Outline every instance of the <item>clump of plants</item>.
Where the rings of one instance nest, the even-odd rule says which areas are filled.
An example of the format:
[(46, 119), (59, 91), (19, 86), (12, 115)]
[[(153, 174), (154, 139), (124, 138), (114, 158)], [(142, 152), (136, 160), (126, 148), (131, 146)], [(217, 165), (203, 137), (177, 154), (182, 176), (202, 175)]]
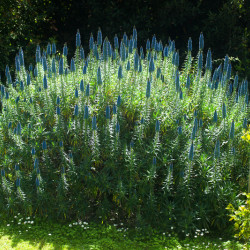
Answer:
[(228, 204), (227, 209), (231, 212), (230, 216), (231, 218), (229, 219), (235, 222), (234, 225), (236, 231), (237, 229), (237, 233), (235, 235), (236, 238), (242, 239), (248, 244), (250, 237), (250, 194), (248, 193), (243, 193), (243, 195), (247, 198), (244, 205), (239, 206), (236, 210), (232, 204)]
[[(15, 59), (16, 67), (15, 75), (11, 76), (8, 66), (6, 66), (6, 84), (1, 83), (2, 112), (0, 116), (0, 165), (1, 169), (0, 208), (5, 214), (13, 214), (19, 212), (55, 218), (78, 219), (100, 219), (104, 221), (112, 217), (137, 226), (149, 225), (162, 227), (167, 230), (173, 227), (179, 233), (194, 232), (196, 228), (223, 229), (227, 226), (226, 205), (234, 200), (239, 190), (246, 187), (248, 171), (249, 152), (241, 138), (243, 129), (247, 127), (249, 112), (248, 97), (248, 83), (246, 79), (240, 82), (237, 75), (232, 76), (231, 63), (227, 55), (223, 63), (213, 70), (211, 49), (204, 51), (204, 36), (200, 34), (198, 54), (193, 56), (191, 37), (188, 42), (186, 58), (182, 66), (179, 65), (179, 52), (175, 47), (175, 42), (170, 40), (165, 46), (153, 36), (152, 40), (147, 40), (146, 47), (137, 48), (137, 32), (134, 27), (133, 33), (129, 38), (125, 32), (120, 42), (115, 35), (113, 45), (107, 38), (103, 39), (100, 29), (95, 40), (92, 33), (89, 40), (89, 54), (86, 53), (81, 45), (80, 32), (76, 33), (76, 49), (74, 58), (68, 59), (68, 48), (65, 43), (62, 55), (56, 48), (56, 44), (49, 44), (44, 50), (38, 45), (36, 49), (36, 65), (25, 67), (24, 50), (20, 49)], [(240, 180), (245, 180), (242, 187)]]

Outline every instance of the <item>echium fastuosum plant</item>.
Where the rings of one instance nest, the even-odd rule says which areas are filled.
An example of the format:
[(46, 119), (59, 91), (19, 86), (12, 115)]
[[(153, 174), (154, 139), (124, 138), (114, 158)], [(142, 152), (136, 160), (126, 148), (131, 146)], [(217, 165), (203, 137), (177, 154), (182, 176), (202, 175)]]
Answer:
[[(223, 203), (233, 201), (233, 194), (246, 188), (246, 185), (240, 186), (236, 180), (247, 177), (248, 149), (241, 140), (242, 130), (247, 128), (249, 121), (249, 92), (247, 79), (242, 80), (233, 72), (229, 56), (226, 56), (221, 65), (216, 65), (212, 59), (212, 49), (207, 49), (204, 44), (204, 35), (200, 34), (198, 52), (195, 56), (191, 37), (187, 42), (187, 52), (184, 64), (180, 65), (181, 53), (171, 39), (164, 45), (155, 35), (143, 45), (138, 43), (137, 31), (134, 27), (132, 36), (125, 34), (120, 38), (115, 36), (113, 42), (104, 37), (100, 28), (95, 36), (91, 33), (88, 46), (89, 52), (84, 50), (79, 29), (76, 34), (75, 53), (73, 58), (68, 57), (70, 48), (65, 44), (62, 52), (58, 51), (55, 43), (50, 44), (44, 49), (38, 45), (35, 51), (35, 64), (26, 67), (23, 49), (19, 50), (15, 60), (15, 75), (6, 65), (5, 78), (0, 80), (0, 98), (2, 106), (0, 117), (0, 167), (1, 171), (0, 206), (10, 213), (21, 210), (28, 214), (38, 213), (42, 216), (79, 219), (101, 217), (104, 221), (115, 214), (119, 214), (121, 220), (126, 219), (130, 222), (147, 223), (169, 227), (175, 224), (177, 232), (192, 232), (194, 228), (211, 226), (219, 228), (225, 220)], [(20, 170), (13, 170), (18, 163)], [(222, 188), (226, 183), (227, 189)]]

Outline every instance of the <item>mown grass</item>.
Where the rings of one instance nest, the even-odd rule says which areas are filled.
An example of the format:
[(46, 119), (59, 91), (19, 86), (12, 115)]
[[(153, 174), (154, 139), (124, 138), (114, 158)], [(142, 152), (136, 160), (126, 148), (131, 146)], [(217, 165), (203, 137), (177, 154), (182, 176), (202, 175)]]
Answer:
[(193, 236), (188, 235), (183, 239), (179, 239), (172, 228), (172, 233), (156, 231), (151, 228), (144, 229), (138, 228), (126, 228), (123, 223), (117, 224), (112, 220), (109, 225), (79, 221), (68, 224), (51, 222), (31, 217), (24, 218), (19, 215), (12, 219), (3, 221), (0, 227), (0, 249), (88, 249), (244, 249), (243, 245), (233, 239), (224, 238), (220, 238), (210, 235), (208, 231), (204, 230), (197, 230)]

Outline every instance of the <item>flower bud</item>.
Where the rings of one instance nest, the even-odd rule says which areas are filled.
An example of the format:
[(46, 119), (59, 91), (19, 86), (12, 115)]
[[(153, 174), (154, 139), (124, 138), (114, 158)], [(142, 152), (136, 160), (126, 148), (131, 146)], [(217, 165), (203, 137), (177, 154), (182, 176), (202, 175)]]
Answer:
[(182, 126), (179, 126), (178, 129), (178, 134), (181, 135), (182, 133)]
[(42, 149), (45, 150), (47, 149), (46, 141), (44, 140), (42, 143)]
[(1, 169), (1, 176), (5, 176), (5, 170), (3, 169)]
[(234, 129), (235, 131), (234, 123), (234, 119), (231, 124), (231, 126), (229, 135), (229, 139), (234, 139)]
[(93, 116), (92, 121), (92, 129), (95, 130), (97, 129), (96, 116)]
[(56, 113), (59, 117), (60, 113), (60, 107), (58, 105), (56, 109)]
[(203, 65), (203, 56), (202, 52), (199, 52), (198, 63), (198, 69), (201, 70)]
[(222, 115), (223, 119), (225, 119), (227, 114), (226, 111), (226, 107), (225, 103), (223, 103), (222, 110)]
[(244, 118), (243, 123), (243, 128), (246, 129), (247, 129), (247, 118)]
[(88, 83), (86, 87), (86, 91), (85, 95), (88, 97), (90, 94), (90, 85)]
[(56, 53), (56, 44), (54, 43), (52, 43), (52, 54), (55, 55)]
[(119, 43), (117, 35), (115, 35), (114, 40), (114, 48), (117, 49), (119, 48)]
[(113, 113), (114, 115), (117, 114), (117, 108), (115, 104), (113, 106)]
[(203, 50), (204, 48), (204, 38), (203, 33), (201, 33), (199, 39), (199, 50)]
[(219, 139), (217, 139), (214, 152), (214, 158), (217, 159), (220, 157), (220, 143)]
[(84, 119), (88, 119), (89, 115), (89, 110), (87, 105), (85, 105), (84, 114)]
[(153, 164), (155, 167), (156, 163), (156, 157), (153, 157)]
[(97, 83), (98, 85), (102, 85), (102, 82), (101, 71), (100, 67), (98, 67), (97, 74)]
[(156, 122), (155, 129), (156, 133), (160, 131), (160, 124), (159, 120), (156, 120)]
[(75, 67), (75, 63), (73, 58), (72, 57), (71, 62), (70, 68), (71, 72), (75, 72), (76, 68)]
[(77, 31), (76, 38), (76, 47), (80, 47), (81, 43), (80, 33), (78, 29)]
[(64, 68), (63, 63), (63, 58), (60, 58), (59, 65), (59, 75), (63, 75), (64, 71), (63, 66)]
[(193, 141), (192, 141), (189, 152), (189, 160), (192, 161), (193, 161), (194, 153), (194, 148)]
[(47, 48), (47, 55), (51, 55), (51, 45), (52, 44), (48, 43)]
[(121, 65), (120, 64), (118, 71), (118, 79), (122, 79), (123, 78), (122, 69)]
[(40, 178), (36, 177), (36, 187), (39, 187), (40, 183), (39, 179)]
[(17, 127), (17, 134), (20, 135), (21, 135), (21, 129), (22, 131), (21, 127), (21, 123), (19, 122), (18, 122)]
[(98, 30), (97, 39), (97, 43), (99, 46), (102, 45), (102, 33), (100, 27)]
[(43, 85), (44, 89), (47, 89), (48, 88), (46, 75), (44, 75), (43, 81)]
[(89, 41), (89, 46), (90, 50), (93, 50), (94, 46), (94, 41), (93, 34), (91, 33)]
[(116, 124), (116, 133), (119, 133), (120, 131), (120, 126), (118, 121)]
[(34, 154), (35, 156), (35, 148), (32, 148), (31, 152), (33, 156)]
[(146, 50), (150, 50), (150, 41), (151, 40), (147, 39), (146, 46)]
[(34, 163), (34, 169), (37, 169), (39, 165), (39, 161), (38, 158), (35, 158)]
[(130, 61), (127, 62), (126, 70), (129, 71), (130, 69)]
[(149, 80), (149, 78), (147, 82), (146, 94), (146, 98), (149, 98), (150, 96), (151, 88), (151, 84)]
[(78, 116), (79, 109), (77, 103), (74, 108), (74, 115), (77, 116)]
[(106, 108), (106, 119), (110, 119), (110, 107), (108, 105)]
[(78, 98), (78, 91), (76, 87), (75, 92), (75, 98)]
[(17, 178), (16, 181), (16, 187), (20, 187), (20, 178)]
[(118, 108), (121, 104), (122, 100), (120, 94), (117, 99), (117, 106)]
[(188, 52), (191, 52), (192, 50), (192, 41), (191, 37), (189, 37), (188, 44)]
[(149, 62), (149, 73), (152, 73), (155, 69), (154, 62), (152, 58), (151, 58)]
[(63, 54), (66, 58), (68, 54), (68, 50), (67, 45), (65, 42), (63, 49)]

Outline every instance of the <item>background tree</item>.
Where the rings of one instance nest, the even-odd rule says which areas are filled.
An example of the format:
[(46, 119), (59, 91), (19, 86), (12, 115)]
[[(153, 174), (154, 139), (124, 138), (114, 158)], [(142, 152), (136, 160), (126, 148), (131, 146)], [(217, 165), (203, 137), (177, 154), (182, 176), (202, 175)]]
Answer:
[[(234, 70), (239, 71), (240, 76), (250, 76), (249, 68), (250, 64), (250, 39), (249, 20), (250, 12), (249, 1), (239, 0), (218, 0), (214, 1), (194, 0), (179, 0), (173, 1), (153, 0), (140, 0), (136, 1), (128, 0), (84, 0), (79, 1), (67, 0), (3, 0), (0, 9), (0, 67), (1, 75), (4, 76), (4, 70), (6, 63), (11, 66), (18, 47), (23, 47), (26, 55), (26, 64), (33, 62), (35, 58), (34, 53), (37, 42), (42, 46), (49, 40), (55, 40), (59, 49), (66, 41), (71, 48), (75, 41), (75, 32), (79, 27), (84, 48), (88, 50), (88, 42), (91, 31), (95, 37), (99, 26), (105, 35), (112, 39), (116, 33), (120, 38), (125, 30), (130, 35), (134, 24), (138, 31), (138, 46), (145, 46), (147, 38), (151, 39), (154, 33), (165, 45), (170, 37), (176, 41), (176, 47), (180, 49), (180, 58), (184, 60), (188, 37), (192, 37), (194, 42), (193, 47), (197, 49), (199, 33), (203, 32), (206, 40), (205, 49), (212, 48), (213, 58), (219, 64), (227, 53), (232, 57)], [(69, 51), (69, 56), (73, 56), (73, 51)]]

